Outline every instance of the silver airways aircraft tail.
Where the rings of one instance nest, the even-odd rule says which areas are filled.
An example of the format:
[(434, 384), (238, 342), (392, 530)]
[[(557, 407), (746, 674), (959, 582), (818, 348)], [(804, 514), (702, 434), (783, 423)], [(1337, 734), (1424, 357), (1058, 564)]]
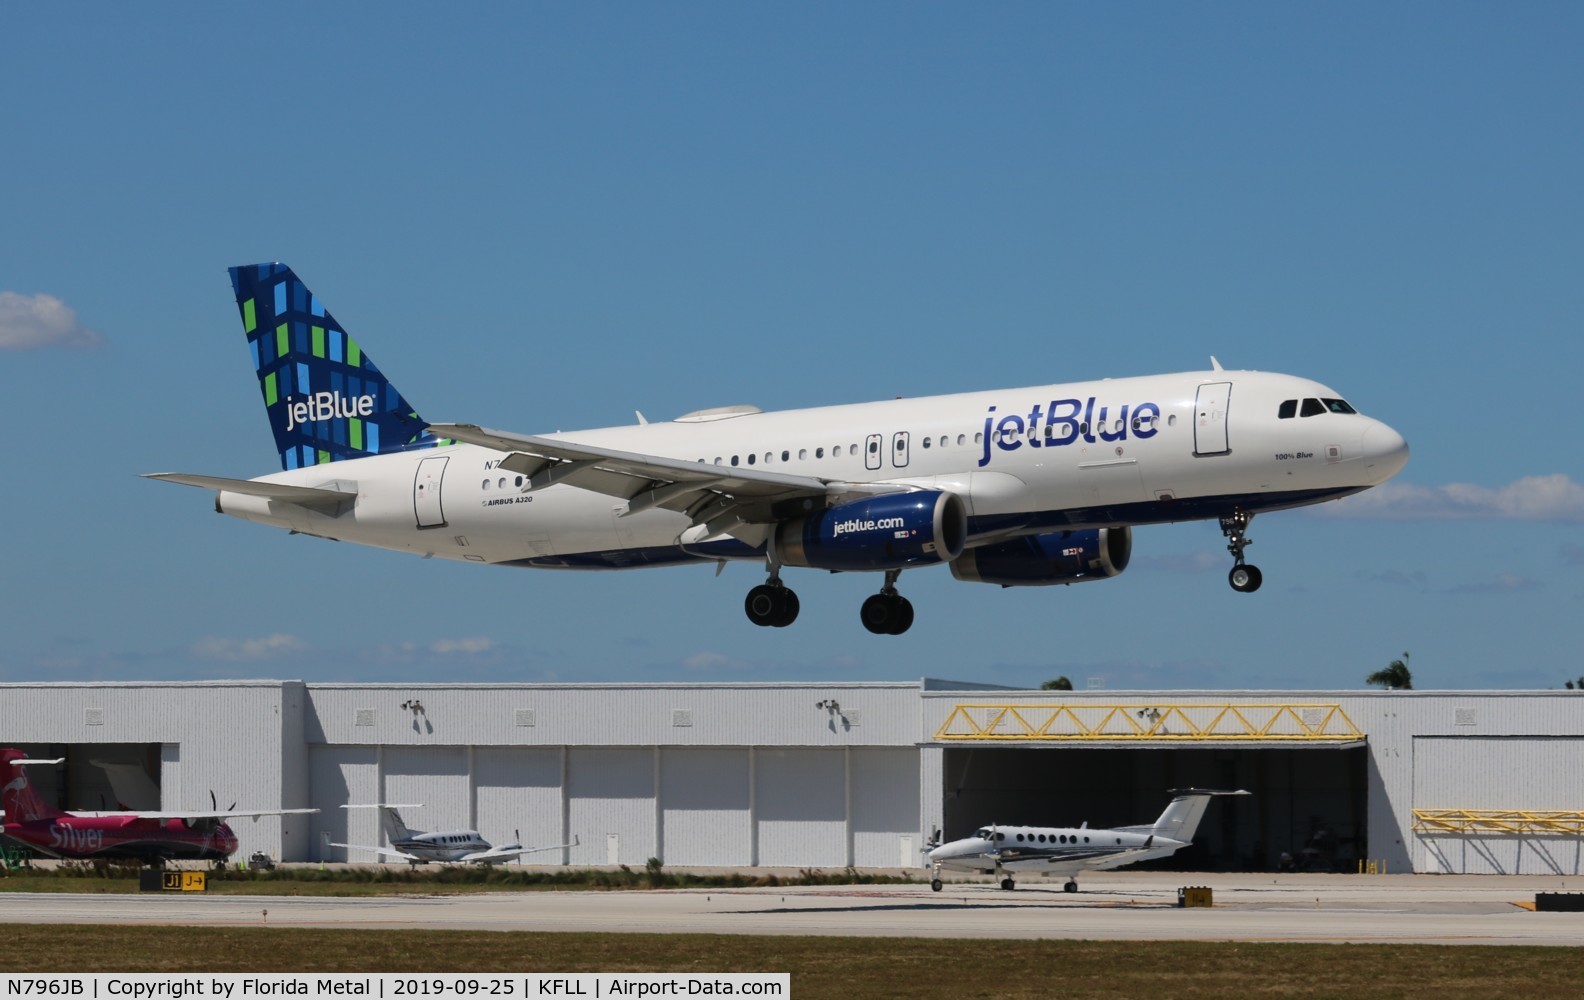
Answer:
[(1105, 829), (1087, 827), (1065, 828), (990, 825), (979, 829), (969, 837), (944, 844), (927, 845), (926, 852), (932, 872), (932, 890), (942, 891), (941, 870), (950, 869), (997, 875), (1004, 890), (1016, 888), (1011, 872), (1024, 871), (1070, 875), (1064, 890), (1077, 892), (1076, 873), (1092, 870), (1106, 870), (1170, 855), (1190, 845), (1212, 796), (1249, 796), (1247, 791), (1183, 789), (1171, 791), (1173, 797), (1160, 817), (1152, 824)]
[(1242, 594), (1259, 590), (1262, 574), (1245, 560), (1249, 525), (1257, 514), (1335, 500), (1381, 484), (1404, 467), (1409, 449), (1401, 435), (1314, 380), (1277, 373), (1212, 369), (771, 412), (747, 405), (704, 408), (670, 420), (578, 431), (536, 434), (425, 420), (290, 268), (277, 262), (231, 268), (236, 301), (282, 470), (252, 479), (167, 472), (151, 477), (216, 491), (217, 511), (299, 534), (484, 565), (600, 570), (743, 561), (763, 567), (765, 581), (748, 590), (742, 607), (754, 626), (787, 627), (799, 616), (800, 600), (781, 575), (789, 568), (877, 574), (881, 586), (861, 604), (860, 621), (873, 634), (902, 634), (915, 618), (898, 585), (903, 572), (945, 565), (959, 582), (1005, 587), (1060, 586), (1106, 580), (1127, 570), (1137, 526), (1195, 520), (1218, 521), (1232, 559), (1228, 583)]

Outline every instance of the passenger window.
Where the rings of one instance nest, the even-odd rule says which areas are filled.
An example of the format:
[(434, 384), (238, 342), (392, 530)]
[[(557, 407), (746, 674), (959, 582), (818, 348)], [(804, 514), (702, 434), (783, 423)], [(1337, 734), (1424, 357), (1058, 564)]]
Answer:
[(520, 488), (523, 484), (523, 477), (519, 475), (515, 480), (515, 485)]
[(1325, 398), (1323, 402), (1331, 412), (1341, 414), (1356, 414), (1356, 410), (1343, 400), (1330, 398)]
[(1090, 431), (1089, 423), (1085, 421), (1080, 423), (1080, 434), (1087, 436)]
[[(965, 435), (959, 434), (957, 437), (957, 443), (960, 447), (965, 444)], [(976, 443), (977, 441), (977, 434), (976, 436)]]
[(819, 447), (821, 448), (816, 448), (815, 455), (817, 459), (824, 457), (824, 451), (823, 447)]
[(739, 462), (739, 456), (735, 455), (731, 457), (730, 463), (733, 467), (738, 466)]
[(1279, 407), (1278, 414), (1278, 419), (1290, 419), (1296, 416), (1298, 400), (1294, 399), (1282, 401)]
[(756, 461), (756, 455), (752, 453), (747, 456), (747, 464), (754, 465)]
[(789, 461), (790, 456), (790, 452), (784, 449), (781, 455), (781, 460), (785, 462)]
[[(928, 437), (922, 438), (922, 447), (926, 449), (930, 449), (932, 439)], [(899, 446), (900, 449), (900, 443)]]
[(1301, 410), (1301, 417), (1309, 417), (1322, 414), (1326, 412), (1325, 406), (1316, 398), (1304, 398)]
[(858, 453), (858, 447), (855, 443), (849, 446), (849, 455), (856, 456)]
[(490, 487), (492, 481), (485, 479), (482, 483), (482, 489), (487, 491)]

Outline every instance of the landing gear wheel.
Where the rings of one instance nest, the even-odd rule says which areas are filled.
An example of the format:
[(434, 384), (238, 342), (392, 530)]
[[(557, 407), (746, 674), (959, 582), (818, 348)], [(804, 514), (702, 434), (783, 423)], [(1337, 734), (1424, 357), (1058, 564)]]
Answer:
[(1262, 573), (1257, 567), (1249, 564), (1240, 564), (1234, 566), (1229, 574), (1229, 582), (1233, 590), (1242, 593), (1251, 593), (1259, 589), (1262, 583)]
[(795, 621), (800, 609), (800, 603), (794, 592), (783, 586), (764, 584), (751, 589), (745, 599), (744, 605), (745, 613), (751, 622), (762, 627), (784, 627)]
[(1009, 877), (1006, 877), (1000, 883), (1001, 889), (1010, 891), (1015, 889), (1015, 883), (1013, 879)]
[(935, 877), (930, 884), (931, 890), (935, 892), (941, 892), (943, 888), (943, 883), (941, 879)]
[(875, 634), (899, 635), (907, 631), (914, 619), (914, 611), (910, 601), (896, 594), (879, 593), (866, 599), (861, 609), (861, 619), (866, 629)]
[(1070, 880), (1064, 884), (1064, 891), (1070, 893), (1076, 893), (1078, 890), (1078, 885), (1075, 880)]

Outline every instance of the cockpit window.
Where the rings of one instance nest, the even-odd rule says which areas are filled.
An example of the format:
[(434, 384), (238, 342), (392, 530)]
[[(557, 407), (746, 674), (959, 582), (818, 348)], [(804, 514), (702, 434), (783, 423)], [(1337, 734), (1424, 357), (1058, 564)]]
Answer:
[(1303, 400), (1301, 412), (1301, 417), (1309, 417), (1322, 414), (1328, 411), (1318, 398), (1307, 398)]
[(1355, 414), (1357, 411), (1349, 404), (1344, 400), (1332, 398), (1327, 398), (1322, 400), (1330, 412), (1341, 414)]
[(1290, 419), (1296, 416), (1298, 400), (1294, 399), (1290, 399), (1282, 402), (1279, 407), (1278, 414), (1279, 419)]
[(989, 839), (990, 832), (987, 828), (983, 828), (976, 831), (974, 835), (976, 838), (985, 839)]

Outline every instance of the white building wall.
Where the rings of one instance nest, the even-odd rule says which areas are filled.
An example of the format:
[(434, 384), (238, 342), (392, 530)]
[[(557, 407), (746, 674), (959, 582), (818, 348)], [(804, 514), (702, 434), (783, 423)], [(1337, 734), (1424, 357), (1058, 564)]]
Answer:
[(887, 867), (914, 866), (920, 863), (922, 840), (919, 831), (919, 752), (913, 748), (863, 748), (850, 751), (850, 796), (851, 864), (861, 867)]
[(653, 748), (595, 748), (575, 747), (568, 750), (567, 785), (568, 829), (581, 843), (568, 851), (571, 865), (621, 864), (642, 868), (657, 849), (655, 784), (656, 756)]
[[(482, 747), (474, 752), (474, 783), (478, 831), (492, 844), (501, 845), (515, 838), (526, 848), (547, 847), (567, 843), (570, 839), (562, 830), (562, 751), (557, 748), (526, 748)], [(520, 861), (529, 864), (551, 864), (563, 862), (567, 851), (558, 850), (525, 855)]]
[[(1413, 808), (1425, 809), (1584, 810), (1584, 737), (1521, 737), (1425, 736), (1413, 740)], [(1574, 834), (1476, 832), (1464, 834), (1422, 832), (1415, 834), (1413, 859), (1415, 871), (1566, 875), (1584, 875), (1584, 838)]]
[(758, 865), (797, 867), (847, 865), (846, 807), (847, 797), (845, 751), (827, 749), (786, 749), (762, 748), (755, 752), (755, 800)]
[(749, 752), (747, 748), (665, 748), (661, 755), (662, 860), (669, 866), (747, 866), (753, 863), (753, 834)]
[(470, 826), (472, 805), (468, 750), (463, 747), (383, 747), (381, 763), (383, 786), (379, 802), (421, 804), (421, 808), (400, 810), (407, 827), (420, 830), (453, 830)]
[(375, 847), (388, 846), (382, 832), (382, 820), (377, 809), (342, 809), (345, 804), (373, 804), (379, 802), (379, 750), (373, 747), (314, 747), (308, 754), (309, 796), (321, 811), (311, 818), (311, 837), (307, 852), (296, 857), (329, 862), (374, 862), (382, 859), (372, 851), (357, 851), (326, 846), (326, 841)]

